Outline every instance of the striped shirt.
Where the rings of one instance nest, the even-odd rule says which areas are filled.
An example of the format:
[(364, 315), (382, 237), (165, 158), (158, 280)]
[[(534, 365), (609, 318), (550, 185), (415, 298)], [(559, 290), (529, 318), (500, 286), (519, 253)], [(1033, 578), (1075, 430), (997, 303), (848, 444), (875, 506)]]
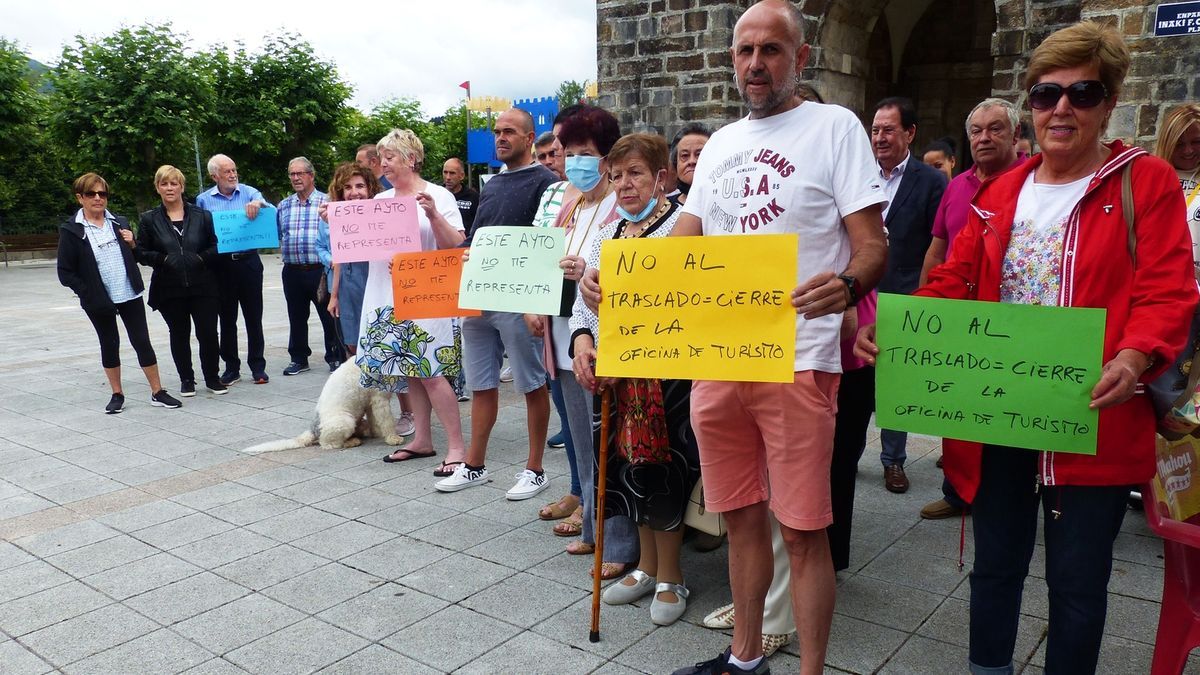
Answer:
[(328, 195), (315, 189), (303, 203), (295, 193), (280, 202), (278, 206), (277, 219), (282, 257), (284, 264), (315, 264), (321, 262), (317, 250), (317, 243), (320, 233), (319, 205), (328, 202)]
[(214, 186), (198, 195), (195, 201), (196, 205), (211, 212), (239, 209), (244, 209), (247, 204), (257, 200), (265, 202), (261, 192), (254, 187), (243, 184), (239, 184), (230, 195), (226, 196), (220, 192), (218, 187)]
[(134, 290), (130, 281), (121, 249), (122, 240), (116, 232), (115, 221), (110, 213), (106, 211), (104, 224), (98, 227), (87, 221), (81, 208), (76, 214), (75, 222), (81, 224), (94, 254), (101, 280), (113, 304), (119, 304), (135, 299), (141, 295)]
[(541, 196), (537, 212), (532, 225), (538, 227), (552, 227), (562, 208), (565, 195), (569, 182), (562, 181), (550, 185)]

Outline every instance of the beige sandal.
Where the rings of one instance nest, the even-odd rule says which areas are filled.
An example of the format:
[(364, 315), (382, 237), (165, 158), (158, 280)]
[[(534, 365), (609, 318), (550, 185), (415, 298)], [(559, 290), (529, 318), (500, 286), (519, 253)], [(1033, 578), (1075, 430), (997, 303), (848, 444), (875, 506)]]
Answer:
[(539, 510), (539, 518), (546, 521), (555, 520), (560, 520), (569, 516), (579, 507), (580, 498), (569, 494), (564, 496), (557, 501), (546, 505)]
[(567, 517), (556, 524), (553, 529), (554, 534), (561, 537), (575, 537), (580, 536), (582, 532), (583, 516), (582, 507), (578, 507)]
[(594, 553), (595, 549), (594, 544), (588, 543), (581, 540), (576, 540), (569, 543), (566, 548), (566, 552), (571, 555), (590, 555)]

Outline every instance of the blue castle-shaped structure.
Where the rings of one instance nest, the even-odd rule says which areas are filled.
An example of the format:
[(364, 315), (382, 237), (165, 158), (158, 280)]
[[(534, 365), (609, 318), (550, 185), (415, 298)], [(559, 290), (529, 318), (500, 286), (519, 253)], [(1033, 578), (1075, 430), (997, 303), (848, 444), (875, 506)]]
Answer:
[[(487, 118), (480, 115), (471, 115), (472, 128), (468, 130), (467, 145), (467, 161), (474, 164), (488, 164), (493, 167), (503, 166), (495, 157), (493, 133), (489, 127)], [(534, 120), (535, 136), (551, 129), (553, 120), (559, 109), (557, 97), (540, 97), (542, 98), (518, 99), (513, 101), (513, 107), (528, 111)], [(504, 111), (493, 111), (494, 116)]]

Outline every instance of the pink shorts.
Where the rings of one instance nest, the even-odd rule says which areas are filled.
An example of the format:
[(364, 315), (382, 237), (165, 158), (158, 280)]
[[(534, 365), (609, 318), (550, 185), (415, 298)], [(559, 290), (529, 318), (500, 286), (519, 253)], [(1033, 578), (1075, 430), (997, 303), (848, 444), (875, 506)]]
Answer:
[(839, 374), (816, 371), (795, 372), (794, 383), (762, 383), (699, 381), (693, 382), (690, 405), (691, 422), (699, 445), (706, 508), (719, 512), (731, 511), (765, 501), (781, 523), (796, 530), (819, 530), (831, 524), (830, 467), (834, 436)]

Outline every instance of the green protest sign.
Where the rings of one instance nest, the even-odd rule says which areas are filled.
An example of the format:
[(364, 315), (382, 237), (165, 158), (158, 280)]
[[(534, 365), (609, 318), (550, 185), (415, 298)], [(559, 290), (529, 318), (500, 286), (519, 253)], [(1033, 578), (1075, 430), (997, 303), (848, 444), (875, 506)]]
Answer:
[(1100, 376), (1105, 317), (1104, 309), (1050, 307), (880, 294), (877, 321), (876, 423), (879, 427), (985, 443), (1040, 450), (1096, 454), (1097, 411), (1089, 409), (1090, 393)]
[(480, 229), (474, 234), (469, 258), (463, 270), (458, 304), (461, 308), (547, 315), (558, 315), (563, 291), (563, 270), (558, 266), (565, 250), (563, 228), (537, 228), (525, 226), (491, 226)]

